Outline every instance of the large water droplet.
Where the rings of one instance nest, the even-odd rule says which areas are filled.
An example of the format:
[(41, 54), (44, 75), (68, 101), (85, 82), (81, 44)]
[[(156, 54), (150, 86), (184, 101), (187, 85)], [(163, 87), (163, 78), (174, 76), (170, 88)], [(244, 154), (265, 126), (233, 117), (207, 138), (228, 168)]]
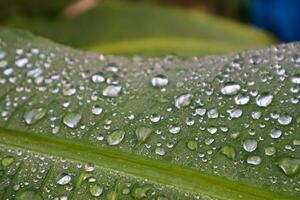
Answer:
[(255, 140), (246, 140), (243, 144), (243, 146), (244, 150), (248, 152), (252, 152), (256, 150), (257, 146), (257, 141)]
[(238, 93), (241, 87), (240, 86), (240, 85), (234, 82), (227, 82), (221, 90), (222, 94), (227, 95), (233, 95)]
[(120, 95), (122, 87), (121, 89), (121, 86), (111, 85), (108, 86), (104, 89), (102, 93), (104, 95), (102, 96), (112, 97), (116, 97)]
[(63, 123), (70, 128), (76, 128), (79, 124), (82, 117), (81, 114), (75, 113), (68, 113), (64, 115), (63, 119)]
[(153, 87), (161, 88), (165, 87), (168, 83), (168, 78), (165, 76), (161, 74), (159, 75), (158, 75), (152, 78), (151, 82)]
[(192, 95), (188, 93), (186, 93), (181, 95), (175, 99), (175, 105), (177, 108), (181, 108), (187, 106), (191, 103), (192, 97)]
[(273, 98), (273, 95), (269, 93), (263, 93), (259, 95), (258, 95), (256, 99), (256, 104), (260, 107), (265, 107), (269, 106), (272, 102)]
[(288, 113), (283, 113), (278, 119), (278, 123), (282, 125), (286, 125), (285, 126), (290, 124), (292, 121), (292, 117), (287, 114)]
[(300, 168), (300, 159), (290, 158), (291, 157), (287, 157), (279, 159), (276, 163), (283, 171), (287, 176), (294, 177), (292, 176), (296, 175)]
[(121, 143), (124, 138), (125, 134), (125, 131), (121, 130), (117, 130), (113, 132), (109, 135), (108, 135), (107, 139), (107, 143), (110, 145), (117, 145)]
[(31, 125), (35, 123), (41, 119), (45, 116), (45, 110), (42, 108), (38, 108), (25, 112), (25, 113), (23, 117), (23, 118), (26, 123), (26, 124)]

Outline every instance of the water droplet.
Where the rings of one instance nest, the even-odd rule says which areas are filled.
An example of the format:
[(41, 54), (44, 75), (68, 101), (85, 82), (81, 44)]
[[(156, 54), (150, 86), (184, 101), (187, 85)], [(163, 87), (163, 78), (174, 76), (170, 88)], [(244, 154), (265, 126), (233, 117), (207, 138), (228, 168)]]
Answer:
[(152, 114), (150, 117), (150, 121), (154, 123), (155, 123), (159, 122), (161, 118), (160, 115), (156, 114)]
[(222, 94), (227, 95), (233, 95), (238, 93), (241, 87), (240, 86), (240, 85), (234, 82), (227, 82), (221, 90)]
[(7, 167), (11, 165), (14, 161), (15, 159), (12, 157), (6, 157), (2, 159), (2, 163), (1, 161), (3, 167)]
[(261, 162), (261, 157), (257, 156), (251, 156), (247, 158), (247, 163), (253, 165), (259, 165)]
[(297, 74), (293, 76), (291, 80), (292, 82), (292, 83), (296, 84), (300, 84), (300, 74)]
[(193, 140), (191, 140), (187, 142), (187, 148), (192, 151), (196, 151), (198, 147), (198, 145), (197, 141)]
[(63, 95), (66, 96), (70, 96), (75, 95), (77, 90), (76, 89), (74, 86), (67, 86), (69, 87), (64, 87), (62, 91)]
[(102, 113), (103, 109), (98, 105), (94, 105), (92, 108), (92, 113), (95, 115), (100, 115)]
[(102, 93), (104, 95), (102, 96), (111, 97), (116, 97), (120, 95), (122, 87), (121, 89), (121, 86), (110, 85), (108, 86), (104, 89)]
[(250, 98), (248, 94), (244, 93), (237, 95), (234, 99), (236, 104), (239, 105), (246, 105), (250, 100)]
[(144, 143), (149, 137), (151, 135), (153, 131), (153, 129), (146, 127), (142, 127), (144, 126), (136, 128), (135, 133), (139, 142), (137, 143), (139, 144)]
[(227, 111), (229, 114), (231, 118), (237, 118), (241, 117), (243, 113), (242, 110), (238, 109), (228, 109)]
[(285, 113), (281, 115), (280, 116), (278, 119), (278, 123), (282, 125), (286, 125), (285, 126), (290, 124), (292, 121), (292, 117), (290, 116), (286, 113)]
[(179, 126), (175, 124), (174, 124), (170, 126), (169, 131), (170, 133), (175, 134), (179, 133), (181, 129), (180, 126)]
[(28, 59), (26, 58), (22, 58), (18, 60), (17, 59), (15, 63), (17, 67), (21, 68), (25, 66), (28, 62)]
[(121, 143), (124, 138), (125, 134), (125, 131), (121, 130), (117, 130), (113, 132), (109, 135), (108, 134), (107, 141), (109, 145), (117, 145)]
[(71, 182), (71, 178), (72, 179), (70, 175), (64, 174), (62, 177), (61, 176), (57, 182), (59, 185), (65, 185)]
[(272, 130), (271, 130), (270, 134), (271, 138), (277, 139), (275, 138), (280, 138), (282, 134), (282, 131), (278, 129), (274, 129)]
[(243, 146), (244, 150), (248, 152), (252, 152), (256, 150), (257, 146), (257, 141), (255, 140), (246, 140), (243, 144)]
[(227, 158), (231, 159), (234, 159), (235, 157), (235, 151), (233, 147), (227, 145), (223, 147), (222, 147), (221, 151), (223, 155), (224, 154)]
[(103, 187), (100, 186), (96, 184), (94, 185), (92, 185), (89, 190), (92, 196), (97, 197), (99, 197), (103, 192)]
[(192, 95), (188, 93), (186, 93), (181, 95), (175, 99), (175, 105), (177, 108), (181, 108), (187, 106), (191, 103), (192, 97)]
[(295, 175), (296, 175), (300, 168), (300, 159), (290, 158), (291, 157), (287, 157), (279, 159), (276, 163), (283, 171), (287, 176), (292, 177)]
[(102, 72), (98, 72), (98, 73), (93, 74), (91, 78), (92, 80), (92, 82), (97, 83), (101, 83), (105, 82), (105, 78), (103, 73)]
[(219, 114), (217, 108), (210, 108), (212, 109), (208, 110), (207, 114), (208, 118), (214, 119), (219, 117)]
[(63, 123), (70, 128), (76, 128), (79, 124), (81, 120), (82, 116), (80, 114), (76, 113), (68, 113), (64, 115), (63, 119)]
[(35, 123), (41, 119), (45, 116), (45, 110), (42, 108), (38, 108), (25, 112), (25, 113), (23, 117), (23, 118), (26, 123), (26, 124), (31, 125)]
[(256, 104), (260, 107), (265, 107), (269, 106), (272, 102), (273, 98), (273, 95), (269, 93), (263, 93), (259, 95), (258, 95), (256, 99)]
[(151, 188), (151, 186), (145, 185), (147, 186), (139, 187), (135, 188), (132, 193), (132, 195), (134, 198), (135, 199), (142, 199), (147, 198), (147, 194), (148, 192)]
[(267, 147), (263, 150), (265, 150), (265, 155), (270, 156), (274, 155), (276, 152), (276, 151), (275, 147)]
[(157, 147), (155, 150), (155, 152), (156, 154), (161, 156), (165, 155), (165, 151), (164, 148), (160, 147)]
[(168, 83), (168, 79), (165, 75), (159, 74), (161, 75), (158, 75), (152, 78), (151, 82), (153, 87), (160, 88), (161, 88), (165, 87)]

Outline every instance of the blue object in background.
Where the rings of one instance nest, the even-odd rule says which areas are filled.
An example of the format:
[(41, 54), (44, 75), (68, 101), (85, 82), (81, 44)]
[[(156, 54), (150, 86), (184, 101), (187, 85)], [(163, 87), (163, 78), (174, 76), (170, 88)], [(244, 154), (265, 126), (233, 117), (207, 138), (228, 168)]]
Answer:
[(258, 27), (269, 31), (273, 33), (281, 40), (285, 42), (300, 40), (300, 0), (248, 0), (249, 4), (251, 22)]

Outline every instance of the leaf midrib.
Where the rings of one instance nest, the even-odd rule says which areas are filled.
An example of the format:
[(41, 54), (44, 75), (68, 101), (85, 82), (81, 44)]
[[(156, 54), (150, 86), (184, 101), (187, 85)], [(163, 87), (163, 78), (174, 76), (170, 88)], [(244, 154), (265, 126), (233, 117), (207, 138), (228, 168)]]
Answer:
[(35, 134), (0, 128), (0, 143), (38, 152), (62, 157), (73, 160), (93, 163), (98, 166), (114, 170), (131, 176), (143, 178), (156, 183), (165, 184), (182, 190), (204, 194), (221, 199), (247, 199), (252, 200), (273, 199), (281, 199), (292, 200), (292, 197), (262, 189), (246, 185), (238, 182), (227, 180), (221, 177), (209, 175), (202, 172), (172, 164), (162, 161), (154, 160), (102, 147), (94, 147), (72, 141), (64, 140), (64, 141), (51, 137), (40, 136)]

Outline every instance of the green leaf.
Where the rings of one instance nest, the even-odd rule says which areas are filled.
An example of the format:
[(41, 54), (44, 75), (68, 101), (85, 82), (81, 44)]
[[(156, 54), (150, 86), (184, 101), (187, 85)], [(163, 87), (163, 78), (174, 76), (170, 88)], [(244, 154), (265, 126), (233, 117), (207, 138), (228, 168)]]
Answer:
[(97, 6), (90, 10), (77, 16), (70, 18), (59, 17), (55, 18), (46, 18), (19, 16), (15, 16), (5, 21), (4, 25), (27, 29), (46, 37), (71, 46), (83, 48), (104, 53), (111, 53), (125, 55), (130, 55), (138, 53), (142, 53), (148, 56), (162, 56), (171, 52), (183, 56), (194, 56), (230, 52), (251, 48), (255, 48), (265, 46), (274, 42), (272, 37), (253, 28), (241, 24), (211, 16), (207, 14), (192, 10), (182, 10), (171, 7), (163, 6), (158, 6), (154, 4), (142, 2), (114, 1), (101, 1)]
[(195, 57), (184, 59), (170, 55), (163, 58), (147, 58), (136, 56), (132, 58), (102, 55), (74, 50), (22, 31), (14, 30), (5, 30), (0, 32), (0, 193), (0, 199), (181, 199), (239, 199), (243, 200), (282, 199), (299, 199), (300, 164), (299, 131), (300, 108), (299, 103), (300, 66), (299, 43), (278, 46), (219, 57), (213, 56), (201, 58)]

